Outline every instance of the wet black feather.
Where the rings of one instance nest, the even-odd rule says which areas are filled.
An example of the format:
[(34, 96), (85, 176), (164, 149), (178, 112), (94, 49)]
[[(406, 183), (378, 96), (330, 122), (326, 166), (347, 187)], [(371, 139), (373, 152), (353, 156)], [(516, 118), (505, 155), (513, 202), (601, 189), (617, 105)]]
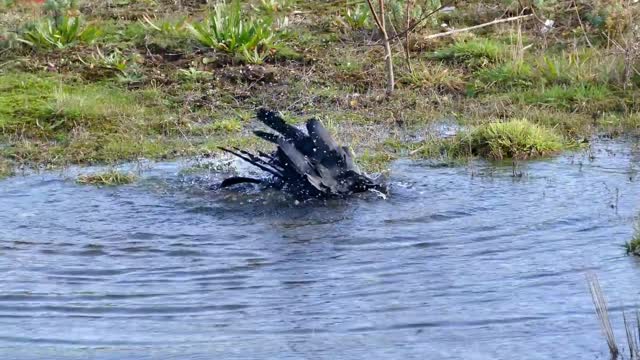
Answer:
[(359, 170), (348, 147), (341, 146), (337, 143), (319, 120), (311, 119), (306, 122), (306, 132), (286, 123), (282, 117), (275, 112), (261, 108), (257, 113), (258, 120), (277, 132), (276, 134), (263, 131), (254, 131), (254, 135), (277, 145), (276, 151), (272, 154), (267, 154), (260, 152), (256, 155), (240, 149), (231, 150), (224, 148), (220, 148), (250, 163), (271, 174), (273, 178), (262, 180), (247, 178), (232, 178), (227, 181), (223, 182), (224, 187), (240, 183), (259, 183), (275, 187), (292, 193), (300, 198), (308, 198), (344, 196), (373, 189), (386, 193), (386, 187), (378, 177), (374, 179)]

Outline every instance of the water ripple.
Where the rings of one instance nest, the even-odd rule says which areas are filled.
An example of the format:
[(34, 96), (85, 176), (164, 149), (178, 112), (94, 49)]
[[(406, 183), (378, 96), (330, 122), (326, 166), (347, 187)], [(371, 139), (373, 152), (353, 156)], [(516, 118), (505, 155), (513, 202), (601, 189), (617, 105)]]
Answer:
[(597, 358), (606, 353), (583, 274), (596, 271), (611, 302), (612, 321), (619, 326), (621, 311), (633, 311), (638, 299), (637, 280), (640, 262), (624, 256), (620, 244), (630, 238), (639, 209), (640, 182), (629, 180), (629, 167), (639, 160), (628, 144), (605, 143), (592, 161), (580, 154), (524, 164), (527, 176), (514, 180), (511, 168), (476, 162), (470, 167), (434, 167), (422, 162), (398, 161), (392, 170), (393, 194), (386, 201), (365, 196), (347, 200), (297, 204), (278, 192), (212, 192), (207, 185), (219, 175), (178, 176), (179, 164), (168, 163), (149, 169), (138, 184), (120, 188), (83, 187), (48, 173), (0, 180), (0, 196), (4, 211), (0, 212), (0, 349), (4, 359), (174, 359), (193, 360), (216, 358), (340, 359), (383, 358), (512, 359), (581, 358)]

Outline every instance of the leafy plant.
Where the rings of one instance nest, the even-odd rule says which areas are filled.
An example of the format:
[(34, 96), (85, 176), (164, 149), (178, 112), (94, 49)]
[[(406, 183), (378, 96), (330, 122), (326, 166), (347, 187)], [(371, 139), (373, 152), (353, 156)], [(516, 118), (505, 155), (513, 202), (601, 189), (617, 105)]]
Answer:
[(198, 81), (207, 79), (211, 78), (212, 74), (211, 72), (198, 70), (198, 69), (194, 67), (190, 67), (189, 69), (178, 69), (178, 73), (181, 78), (186, 81)]
[(371, 15), (370, 11), (368, 7), (365, 3), (359, 3), (354, 6), (347, 7), (345, 11), (343, 16), (345, 20), (350, 27), (355, 30), (362, 29), (367, 29), (371, 27)]
[(120, 72), (124, 74), (128, 66), (129, 60), (126, 56), (124, 56), (120, 50), (116, 49), (108, 55), (104, 55), (104, 54), (98, 47), (95, 54), (92, 54), (92, 58), (94, 62), (105, 68), (115, 70)]
[(276, 36), (273, 30), (271, 21), (266, 19), (249, 17), (243, 13), (239, 0), (230, 4), (222, 3), (217, 4), (212, 12), (204, 22), (190, 24), (188, 27), (195, 39), (205, 46), (223, 51), (231, 54), (243, 56), (246, 62), (262, 62), (274, 48), (273, 42)]
[(276, 51), (276, 49), (266, 49), (263, 47), (256, 47), (251, 50), (245, 47), (243, 47), (241, 56), (243, 60), (247, 63), (252, 64), (262, 64), (271, 53)]
[(258, 7), (259, 10), (268, 14), (272, 14), (285, 11), (291, 8), (294, 4), (296, 0), (260, 0)]
[(109, 74), (115, 74), (119, 80), (129, 79), (123, 82), (129, 83), (138, 81), (129, 81), (137, 77), (135, 76), (140, 73), (138, 64), (141, 60), (141, 56), (137, 53), (135, 53), (128, 55), (123, 54), (119, 49), (113, 49), (110, 53), (106, 54), (98, 47), (95, 52), (89, 57), (84, 59), (79, 60), (88, 66), (89, 70), (100, 69), (105, 70)]
[(80, 24), (81, 22), (79, 17), (62, 16), (59, 20), (51, 19), (46, 19), (38, 23), (27, 28), (23, 33), (20, 41), (31, 46), (39, 48), (63, 48), (74, 45), (79, 42), (90, 43), (96, 40), (99, 35), (99, 30), (93, 26), (89, 26), (81, 28)]
[(150, 29), (163, 35), (173, 37), (181, 37), (187, 34), (186, 18), (181, 18), (174, 21), (163, 19), (165, 20), (155, 21), (153, 20), (146, 15), (143, 15), (143, 19), (142, 22), (146, 29)]

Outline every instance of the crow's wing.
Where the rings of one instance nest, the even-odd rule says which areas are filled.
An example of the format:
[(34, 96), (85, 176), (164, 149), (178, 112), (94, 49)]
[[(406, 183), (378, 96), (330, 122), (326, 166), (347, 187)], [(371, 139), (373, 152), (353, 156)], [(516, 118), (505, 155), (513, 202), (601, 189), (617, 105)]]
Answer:
[[(296, 127), (288, 124), (275, 112), (263, 109), (259, 109), (257, 113), (257, 118), (266, 125), (276, 131), (295, 146), (303, 155), (311, 156), (313, 151), (313, 144), (309, 136)], [(259, 131), (254, 134), (270, 142), (277, 143), (277, 135)]]
[(278, 142), (278, 138), (280, 138), (280, 136), (272, 133), (256, 130), (256, 131), (252, 132), (257, 136), (272, 143), (277, 144)]
[[(326, 180), (322, 175), (318, 173), (318, 168), (317, 164), (313, 164), (309, 160), (300, 150), (295, 147), (293, 143), (287, 141), (281, 138), (278, 143), (279, 147), (277, 151), (279, 158), (279, 163), (284, 169), (283, 173), (292, 175), (289, 180), (298, 181), (306, 181), (312, 188), (323, 193), (331, 193), (331, 181)], [(298, 183), (297, 187), (305, 187)]]
[(361, 173), (359, 168), (356, 164), (353, 158), (352, 153), (349, 148), (350, 147), (344, 146), (342, 148), (342, 153), (343, 159), (345, 166), (345, 170), (349, 171), (349, 170), (357, 173)]
[(336, 194), (340, 191), (338, 189), (339, 185), (338, 181), (331, 170), (327, 168), (323, 165), (319, 163), (315, 164), (315, 169), (319, 176), (323, 189), (327, 192), (332, 194)]
[[(276, 112), (263, 109), (259, 109), (257, 112), (257, 118), (266, 125), (282, 135), (288, 140), (293, 141), (294, 143), (306, 137), (306, 135), (302, 131), (295, 127), (286, 123), (283, 118), (279, 116)], [(270, 141), (272, 140), (266, 139)]]
[(309, 135), (314, 145), (315, 152), (312, 157), (316, 163), (323, 164), (332, 176), (336, 177), (345, 171), (350, 170), (356, 170), (356, 168), (348, 148), (340, 147), (337, 143), (331, 136), (321, 122), (315, 119), (310, 119), (306, 124)]
[(279, 138), (278, 143), (279, 149), (284, 156), (285, 157), (280, 159), (281, 164), (280, 165), (286, 168), (293, 169), (296, 173), (300, 175), (310, 174), (314, 171), (312, 165), (305, 156), (295, 147), (293, 143), (288, 141), (283, 138)]

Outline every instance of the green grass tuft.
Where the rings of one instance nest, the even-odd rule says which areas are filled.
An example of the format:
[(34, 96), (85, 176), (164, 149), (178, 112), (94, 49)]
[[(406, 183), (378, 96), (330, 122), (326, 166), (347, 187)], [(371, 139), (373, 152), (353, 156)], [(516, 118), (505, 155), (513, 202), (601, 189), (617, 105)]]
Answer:
[(389, 168), (389, 164), (397, 158), (394, 155), (384, 151), (372, 152), (366, 151), (360, 155), (356, 158), (358, 165), (362, 167), (365, 171), (372, 172), (381, 172)]
[(418, 148), (411, 152), (420, 158), (437, 160), (446, 164), (459, 164), (469, 159), (470, 155), (467, 149), (462, 147), (458, 138), (455, 137), (451, 138), (436, 138), (424, 141)]
[(536, 90), (530, 90), (523, 92), (514, 92), (510, 93), (510, 97), (520, 102), (528, 104), (547, 106), (565, 110), (601, 111), (614, 110), (619, 110), (621, 106), (620, 102), (609, 88), (604, 85), (587, 85), (580, 84), (576, 85), (555, 85)]
[(466, 63), (468, 65), (476, 67), (484, 67), (502, 61), (509, 52), (507, 45), (494, 40), (481, 38), (464, 41), (459, 41), (443, 49), (436, 51), (429, 56), (433, 59)]
[(85, 185), (106, 186), (113, 186), (130, 184), (137, 180), (137, 176), (131, 173), (127, 173), (114, 170), (110, 170), (105, 172), (92, 174), (84, 174), (79, 176), (75, 181), (79, 184)]
[(0, 179), (4, 179), (4, 178), (12, 176), (14, 173), (13, 167), (11, 163), (0, 158)]
[(493, 67), (480, 70), (477, 75), (478, 79), (487, 87), (498, 87), (515, 88), (531, 86), (534, 81), (535, 81), (532, 67), (528, 64), (520, 62), (510, 62)]
[(626, 254), (631, 255), (640, 256), (640, 222), (636, 224), (635, 229), (633, 236), (631, 240), (625, 243)]
[(530, 122), (526, 120), (512, 120), (507, 122), (494, 122), (481, 125), (468, 132), (458, 135), (458, 148), (463, 152), (465, 151), (473, 155), (477, 155), (496, 160), (507, 158), (526, 159), (547, 156), (559, 152), (565, 148), (565, 140), (553, 130)]

